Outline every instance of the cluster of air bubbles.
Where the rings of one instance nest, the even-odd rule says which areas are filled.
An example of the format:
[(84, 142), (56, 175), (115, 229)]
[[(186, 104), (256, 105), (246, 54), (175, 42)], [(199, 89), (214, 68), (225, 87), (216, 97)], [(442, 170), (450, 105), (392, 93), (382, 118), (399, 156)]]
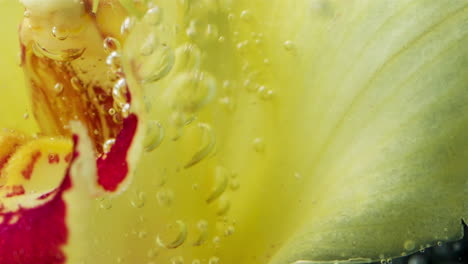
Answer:
[(388, 259), (381, 259), (380, 262), (382, 264), (392, 264), (393, 262), (394, 261), (390, 258), (386, 258)]

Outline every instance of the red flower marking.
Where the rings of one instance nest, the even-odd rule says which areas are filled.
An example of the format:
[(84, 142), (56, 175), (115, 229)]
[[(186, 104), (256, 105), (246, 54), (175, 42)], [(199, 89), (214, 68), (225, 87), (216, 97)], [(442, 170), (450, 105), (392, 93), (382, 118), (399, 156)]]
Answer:
[(37, 161), (40, 157), (41, 156), (41, 152), (36, 152), (31, 155), (31, 160), (30, 162), (22, 172), (21, 172), (24, 178), (29, 180), (31, 177), (32, 171), (33, 173), (34, 166)]
[(13, 196), (23, 195), (25, 192), (24, 187), (21, 185), (14, 185), (10, 187), (7, 188), (11, 188), (11, 191), (6, 194), (6, 198), (15, 197)]
[(52, 191), (44, 194), (37, 198), (37, 200), (43, 200), (49, 198), (49, 197), (57, 192), (57, 189), (56, 189)]
[(64, 162), (68, 162), (67, 163), (71, 161), (73, 155), (71, 154), (73, 153), (70, 153), (66, 155), (64, 159), (66, 161)]
[(107, 191), (114, 191), (118, 188), (119, 184), (124, 181), (128, 174), (127, 154), (137, 129), (138, 119), (136, 115), (133, 114), (124, 120), (123, 127), (119, 133), (114, 144), (109, 153), (103, 155), (97, 159), (97, 163), (98, 183)]
[(11, 157), (11, 153), (8, 155), (0, 158), (0, 171), (2, 170), (5, 165), (6, 165), (8, 161)]
[(54, 153), (52, 153), (48, 155), (48, 160), (49, 164), (52, 164), (57, 163), (57, 165), (60, 161), (60, 158), (58, 154)]

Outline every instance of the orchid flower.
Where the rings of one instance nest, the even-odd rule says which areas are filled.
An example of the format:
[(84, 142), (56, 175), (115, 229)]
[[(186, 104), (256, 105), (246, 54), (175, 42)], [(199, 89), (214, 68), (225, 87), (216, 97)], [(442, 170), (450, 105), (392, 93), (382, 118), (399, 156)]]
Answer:
[(2, 42), (0, 52), (1, 115), (0, 148), (0, 264), (170, 263), (175, 264), (288, 264), (385, 262), (443, 242), (461, 239), (463, 221), (468, 221), (468, 2), (464, 0), (270, 0), (81, 0), (0, 0)]

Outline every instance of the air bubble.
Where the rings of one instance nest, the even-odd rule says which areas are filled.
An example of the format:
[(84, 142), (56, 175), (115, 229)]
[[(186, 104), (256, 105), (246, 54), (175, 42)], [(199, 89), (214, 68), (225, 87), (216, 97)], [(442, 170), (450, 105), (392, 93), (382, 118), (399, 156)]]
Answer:
[(105, 197), (100, 200), (99, 205), (101, 209), (105, 209), (107, 210), (112, 208), (112, 202), (110, 198)]
[(159, 80), (167, 75), (170, 71), (174, 65), (175, 59), (174, 51), (170, 47), (163, 43), (164, 44), (158, 44), (154, 49), (143, 61), (138, 70), (141, 78), (144, 82), (154, 82)]
[(114, 107), (122, 109), (123, 107), (127, 102), (127, 86), (126, 79), (122, 78), (117, 81), (113, 87), (112, 92), (112, 97), (114, 101)]
[(187, 237), (188, 232), (187, 227), (184, 221), (180, 220), (177, 220), (176, 223), (178, 229), (178, 233), (175, 239), (169, 243), (165, 243), (161, 238), (159, 234), (158, 235), (156, 239), (156, 243), (163, 248), (172, 249), (178, 248), (180, 246), (184, 243)]
[(203, 138), (205, 138), (205, 142), (199, 150), (195, 153), (191, 159), (184, 167), (186, 169), (191, 167), (200, 162), (208, 156), (213, 150), (216, 143), (216, 138), (214, 132), (209, 124), (201, 123), (198, 125), (200, 129), (202, 129), (203, 134)]
[(228, 185), (228, 173), (226, 169), (220, 166), (217, 166), (215, 170), (215, 174), (214, 187), (211, 193), (207, 199), (206, 200), (207, 203), (211, 203), (221, 196), (225, 191)]
[(252, 19), (252, 15), (250, 11), (248, 10), (243, 10), (240, 15), (241, 20), (245, 21), (246, 22), (250, 21)]
[(61, 40), (66, 40), (69, 36), (69, 32), (66, 30), (60, 29), (59, 27), (55, 26), (52, 29), (52, 34), (56, 39)]
[(416, 244), (415, 241), (411, 240), (408, 240), (404, 242), (404, 249), (408, 251), (411, 251), (415, 249), (416, 248)]
[(234, 180), (231, 180), (230, 186), (231, 190), (235, 191), (239, 189), (240, 185), (238, 180), (236, 179), (232, 179)]
[(164, 138), (165, 134), (165, 131), (162, 125), (159, 121), (149, 121), (147, 127), (147, 133), (145, 139), (144, 145), (145, 149), (146, 152), (150, 152), (157, 148), (162, 142)]
[(186, 34), (189, 38), (193, 40), (197, 38), (199, 34), (198, 25), (198, 21), (194, 20), (191, 20), (189, 24), (189, 25), (186, 30)]
[(136, 192), (133, 196), (131, 200), (131, 205), (135, 208), (141, 208), (145, 206), (146, 200), (146, 194), (143, 192)]
[(246, 79), (243, 84), (244, 88), (249, 92), (251, 92), (249, 93), (255, 92), (256, 86), (251, 79)]
[(172, 257), (171, 260), (171, 264), (184, 264), (184, 258), (181, 256), (175, 256), (177, 257)]
[(218, 207), (217, 212), (216, 212), (218, 216), (222, 216), (226, 214), (229, 210), (231, 206), (231, 204), (230, 200), (224, 197), (223, 197), (219, 200)]
[(299, 180), (300, 179), (302, 178), (302, 175), (298, 172), (294, 172), (294, 177)]
[(125, 35), (129, 33), (134, 26), (135, 24), (135, 18), (131, 17), (126, 17), (122, 23), (121, 25), (120, 32), (123, 35)]
[(249, 46), (249, 42), (248, 40), (244, 40), (244, 41), (238, 43), (236, 46), (237, 49), (240, 53), (245, 54), (247, 50), (248, 44)]
[(193, 244), (193, 246), (199, 246), (203, 244), (206, 240), (208, 236), (208, 222), (205, 220), (201, 220), (197, 222), (197, 229), (199, 234), (197, 238)]
[(213, 40), (213, 41), (217, 39), (218, 37), (218, 28), (215, 26), (217, 25), (209, 24), (208, 23), (205, 34), (208, 40)]
[(113, 116), (116, 115), (116, 110), (114, 108), (110, 108), (108, 111), (109, 115)]
[(292, 51), (295, 47), (294, 43), (290, 40), (288, 40), (283, 43), (283, 47), (284, 47), (286, 51)]
[(260, 153), (264, 152), (266, 147), (263, 138), (259, 138), (259, 137), (254, 139), (252, 145), (253, 143), (253, 147), (255, 151), (255, 152)]
[(121, 70), (121, 56), (118, 52), (114, 51), (109, 54), (109, 55), (106, 59), (106, 64), (110, 67), (112, 72), (120, 72)]
[(149, 249), (147, 252), (147, 257), (149, 258), (153, 258), (157, 256), (158, 255), (158, 251), (155, 249)]
[(87, 49), (83, 48), (76, 48), (61, 50), (57, 50), (55, 51), (49, 50), (43, 47), (38, 43), (34, 42), (32, 47), (33, 51), (37, 56), (42, 57), (46, 57), (52, 60), (58, 61), (69, 62), (77, 59), (81, 57), (85, 51)]
[(144, 56), (150, 56), (154, 51), (159, 43), (158, 42), (154, 34), (150, 34), (143, 42), (143, 43), (140, 49), (140, 54)]
[(160, 24), (163, 18), (163, 12), (161, 8), (157, 6), (154, 6), (147, 11), (143, 19), (149, 24), (155, 26)]
[(56, 83), (53, 88), (56, 94), (58, 94), (62, 93), (64, 89), (64, 85), (61, 83)]
[(115, 51), (119, 51), (121, 49), (121, 45), (119, 41), (115, 38), (111, 37), (106, 37), (103, 42), (103, 47), (105, 52), (109, 54), (110, 53)]
[(170, 88), (166, 91), (166, 95), (170, 104), (173, 108), (186, 113), (193, 113), (209, 103), (215, 97), (217, 86), (216, 79), (211, 74), (204, 72), (188, 72), (179, 74), (171, 83)]
[(233, 234), (235, 231), (235, 227), (232, 225), (228, 225), (230, 226), (227, 226), (224, 232), (225, 237), (226, 236), (229, 236)]
[(113, 139), (109, 139), (104, 142), (103, 147), (103, 151), (105, 154), (109, 153), (112, 147), (115, 143), (116, 140), (112, 138)]
[(130, 114), (131, 106), (129, 103), (126, 103), (122, 105), (121, 114), (123, 118), (127, 118)]
[(219, 258), (215, 256), (214, 256), (210, 258), (208, 264), (219, 264)]
[(73, 76), (70, 81), (71, 85), (73, 89), (79, 92), (81, 92), (83, 89), (81, 82), (76, 76)]
[(260, 86), (257, 91), (259, 97), (264, 100), (270, 100), (274, 95), (274, 94), (273, 90), (269, 89), (268, 89), (264, 86)]
[(200, 68), (201, 60), (201, 52), (199, 48), (194, 44), (188, 43), (185, 44), (180, 46), (175, 51), (177, 59), (175, 67), (174, 67), (176, 71), (190, 71), (197, 70)]
[(223, 106), (224, 106), (227, 111), (230, 112), (234, 111), (236, 105), (234, 101), (231, 97), (226, 96), (219, 99), (219, 103)]

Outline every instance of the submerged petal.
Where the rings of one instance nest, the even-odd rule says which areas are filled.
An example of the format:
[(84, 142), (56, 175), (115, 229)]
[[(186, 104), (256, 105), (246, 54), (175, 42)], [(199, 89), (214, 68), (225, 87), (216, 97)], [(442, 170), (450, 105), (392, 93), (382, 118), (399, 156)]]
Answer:
[[(157, 3), (164, 16), (157, 28), (143, 20), (127, 44), (127, 55), (136, 59), (134, 71), (151, 103), (151, 117), (165, 127), (165, 138), (158, 148), (144, 158), (135, 191), (147, 193), (148, 208), (139, 209), (151, 224), (149, 234), (167, 234), (178, 220), (183, 219), (188, 227), (188, 239), (174, 250), (161, 249), (154, 261), (209, 260), (212, 256), (225, 263), (292, 263), (296, 261), (322, 262), (375, 260), (408, 254), (437, 243), (461, 238), (462, 219), (466, 214), (466, 131), (465, 84), (466, 54), (466, 7), (463, 1), (444, 1), (429, 3), (421, 1), (274, 1), (266, 4), (255, 1), (183, 1), (174, 3)], [(162, 34), (160, 42), (155, 42), (155, 50), (164, 42), (176, 55), (174, 66), (167, 76), (153, 82), (146, 82), (138, 70), (151, 61), (147, 55), (148, 27), (155, 33), (175, 25), (177, 30)], [(206, 138), (197, 128), (199, 124), (207, 124), (216, 139), (215, 147), (193, 166), (185, 167), (186, 162), (207, 144)], [(195, 223), (206, 220), (209, 232), (202, 246), (193, 247), (199, 233)], [(201, 72), (214, 77), (214, 97), (200, 80), (193, 81)], [(153, 247), (135, 237), (132, 256), (140, 256)], [(130, 212), (126, 217), (136, 223), (139, 219)], [(152, 203), (159, 207), (160, 211), (153, 211)]]

